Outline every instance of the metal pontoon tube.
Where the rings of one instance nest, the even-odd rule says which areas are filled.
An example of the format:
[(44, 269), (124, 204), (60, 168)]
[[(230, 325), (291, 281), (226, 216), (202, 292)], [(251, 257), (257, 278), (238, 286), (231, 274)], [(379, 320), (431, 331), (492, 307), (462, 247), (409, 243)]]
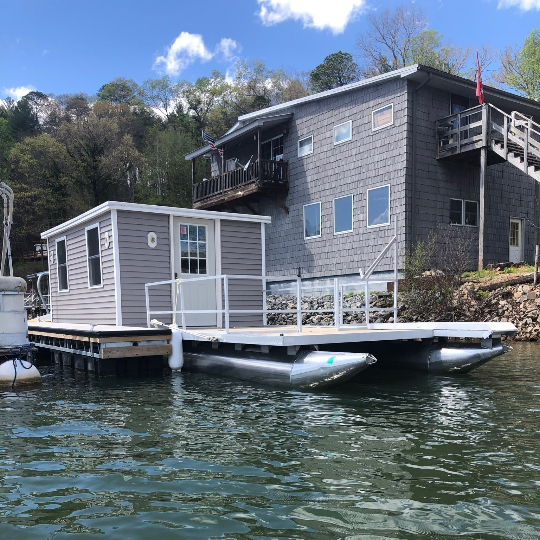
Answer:
[(317, 351), (301, 351), (289, 362), (264, 358), (276, 358), (276, 355), (266, 355), (244, 351), (229, 351), (221, 353), (207, 350), (199, 352), (184, 351), (184, 368), (188, 370), (215, 374), (267, 385), (298, 389), (311, 389), (327, 387), (344, 382), (376, 362), (375, 356), (364, 353), (352, 353)]

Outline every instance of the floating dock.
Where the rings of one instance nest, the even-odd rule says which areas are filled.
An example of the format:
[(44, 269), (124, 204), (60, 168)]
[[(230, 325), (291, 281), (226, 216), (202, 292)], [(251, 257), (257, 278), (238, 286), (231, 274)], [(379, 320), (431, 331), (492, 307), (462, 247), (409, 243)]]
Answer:
[[(405, 323), (371, 324), (369, 328), (302, 327), (301, 331), (291, 326), (270, 326), (231, 329), (205, 328), (191, 328), (174, 330), (181, 335), (180, 346), (183, 369), (205, 372), (271, 384), (279, 379), (291, 387), (315, 387), (341, 383), (374, 364), (376, 359), (380, 367), (402, 368), (435, 373), (465, 373), (511, 349), (501, 342), (503, 336), (513, 335), (518, 330), (510, 323), (449, 323)], [(173, 351), (172, 331), (167, 328), (156, 329), (99, 325), (47, 323), (29, 323), (29, 338), (40, 349), (49, 350), (54, 363), (103, 376), (112, 375), (154, 373), (162, 370)], [(351, 363), (353, 356), (359, 367), (353, 369)]]
[(72, 367), (77, 370), (92, 372), (101, 376), (161, 372), (164, 362), (164, 358), (172, 353), (171, 334), (169, 329), (155, 329), (107, 325), (74, 324), (34, 322), (29, 322), (28, 327), (29, 339), (42, 351), (50, 351), (52, 361), (57, 364)]

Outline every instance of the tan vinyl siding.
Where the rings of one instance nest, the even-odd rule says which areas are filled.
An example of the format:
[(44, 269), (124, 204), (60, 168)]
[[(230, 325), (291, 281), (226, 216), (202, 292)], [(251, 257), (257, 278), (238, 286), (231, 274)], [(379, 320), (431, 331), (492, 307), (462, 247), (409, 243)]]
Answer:
[[(155, 214), (140, 212), (118, 211), (117, 215), (121, 292), (122, 324), (128, 326), (146, 326), (145, 284), (151, 282), (171, 280), (169, 221), (169, 215), (163, 214)], [(167, 286), (150, 289), (150, 306), (152, 310), (171, 311), (171, 287)], [(157, 236), (157, 247), (151, 248), (148, 244), (148, 232), (154, 232)], [(171, 322), (171, 317), (163, 315), (151, 316), (167, 324)]]
[[(221, 220), (221, 266), (222, 274), (237, 275), (252, 275), (261, 276), (263, 269), (262, 260), (263, 255), (262, 250), (261, 227), (260, 223), (241, 222)], [(230, 309), (262, 309), (263, 304), (262, 297), (262, 284), (260, 280), (233, 280), (229, 283), (229, 303)], [(255, 314), (238, 314), (230, 316), (230, 324), (235, 327), (250, 326), (262, 326), (263, 316)]]
[[(116, 314), (113, 246), (112, 241), (107, 249), (103, 238), (107, 233), (112, 240), (112, 230), (110, 212), (86, 222), (66, 232), (49, 238), (49, 245), (55, 254), (54, 263), (50, 264), (50, 279), (52, 302), (52, 322), (69, 323), (116, 324)], [(102, 273), (102, 287), (89, 288), (85, 228), (99, 222), (100, 232), (101, 263)], [(66, 236), (66, 242), (69, 291), (58, 291), (56, 244), (56, 239)]]

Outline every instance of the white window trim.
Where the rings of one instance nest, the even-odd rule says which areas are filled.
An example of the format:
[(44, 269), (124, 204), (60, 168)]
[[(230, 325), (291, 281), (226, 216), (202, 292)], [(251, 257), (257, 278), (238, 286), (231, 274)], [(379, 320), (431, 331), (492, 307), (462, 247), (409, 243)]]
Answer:
[[(391, 202), (391, 191), (390, 184), (384, 184), (382, 185), (367, 189), (366, 198), (366, 218), (367, 228), (370, 229), (388, 226), (391, 224), (391, 214), (390, 210)], [(369, 191), (382, 188), (384, 187), (388, 187), (388, 222), (380, 224), (373, 225), (369, 225)]]
[[(261, 142), (261, 146), (269, 142), (272, 143), (272, 141), (273, 141), (279, 138), (283, 138), (284, 136), (284, 134), (282, 133), (278, 135), (266, 140)], [(273, 150), (271, 143), (271, 154)], [(283, 157), (284, 152), (284, 148), (283, 149), (283, 154), (281, 154)], [(283, 145), (284, 147), (284, 142), (283, 141)]]
[[(87, 261), (87, 270), (88, 288), (90, 289), (103, 288), (103, 265), (101, 245), (101, 240), (100, 227), (99, 222), (85, 228), (86, 257)], [(90, 285), (90, 273), (89, 264), (88, 243), (87, 232), (93, 228), (98, 228), (98, 244), (99, 248), (100, 270), (100, 285)]]
[[(321, 202), (317, 202), (313, 203), (310, 203), (303, 205), (303, 224), (302, 222), (303, 229), (304, 240), (310, 239), (319, 238), (322, 236), (322, 207)], [(305, 236), (306, 232), (305, 211), (306, 206), (311, 206), (313, 205), (318, 205), (319, 207), (319, 227), (320, 233), (319, 235), (309, 236)]]
[[(372, 111), (372, 131), (377, 131), (381, 129), (383, 129), (390, 126), (394, 124), (394, 112), (393, 103), (389, 103)], [(377, 127), (374, 126), (374, 114), (388, 107), (389, 106), (391, 106), (392, 117), (390, 123)]]
[[(64, 237), (57, 238), (55, 242), (55, 253), (54, 258), (56, 262), (57, 270), (57, 289), (59, 293), (69, 292), (69, 272), (68, 261), (67, 240), (67, 236), (62, 236)], [(63, 241), (65, 242), (66, 264), (66, 271), (67, 289), (60, 289), (59, 267), (58, 260), (58, 242)]]
[(261, 144), (264, 144), (272, 141), (281, 137), (283, 137), (283, 133), (263, 141), (262, 140)]
[[(333, 130), (333, 140), (334, 146), (339, 145), (341, 144), (352, 140), (352, 120), (350, 120), (334, 126)], [(350, 137), (346, 139), (344, 139), (338, 142), (336, 142), (336, 128), (337, 128), (346, 124), (350, 124)]]
[[(478, 227), (479, 215), (479, 202), (472, 200), (461, 199), (453, 197), (450, 197), (450, 200), (454, 200), (461, 201), (462, 211), (461, 209), (462, 217), (461, 223), (449, 223), (450, 226), (469, 227)], [(477, 225), (470, 225), (465, 223), (465, 203), (468, 202), (475, 203), (477, 211), (476, 213), (477, 219)]]
[[(354, 231), (354, 194), (349, 194), (343, 196), (334, 198), (333, 201), (334, 224), (334, 235), (339, 235), (348, 234)], [(336, 213), (335, 206), (336, 200), (346, 198), (350, 196), (352, 201), (351, 210), (351, 219), (352, 229), (348, 230), (336, 232)]]
[[(314, 153), (314, 139), (313, 134), (312, 134), (299, 139), (298, 140), (297, 145), (297, 149), (298, 157), (301, 158), (305, 157)], [(300, 150), (300, 142), (305, 140), (309, 138), (313, 139), (312, 140), (311, 148), (311, 152), (301, 155), (299, 154)]]
[[(183, 222), (179, 221), (178, 236), (180, 243), (180, 263), (179, 274), (186, 276), (190, 275), (193, 276), (209, 276), (207, 265), (205, 274), (194, 274), (182, 272), (182, 259), (187, 257), (182, 257), (181, 246), (181, 226), (188, 226), (188, 242), (189, 240), (189, 225), (194, 225), (198, 227), (205, 227), (205, 241), (207, 250), (206, 253), (207, 255), (205, 260), (208, 266), (209, 256), (208, 258), (208, 225), (203, 223), (193, 222)], [(191, 258), (188, 254), (188, 267)], [(197, 253), (197, 263), (200, 259)]]

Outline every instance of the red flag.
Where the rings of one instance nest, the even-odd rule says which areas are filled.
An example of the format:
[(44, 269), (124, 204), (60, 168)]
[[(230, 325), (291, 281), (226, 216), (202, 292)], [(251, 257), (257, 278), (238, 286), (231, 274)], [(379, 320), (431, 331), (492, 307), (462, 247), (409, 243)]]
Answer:
[(477, 78), (476, 95), (481, 106), (484, 102), (484, 97), (483, 86), (481, 76), (481, 69), (478, 55), (478, 51), (476, 51), (477, 69)]

